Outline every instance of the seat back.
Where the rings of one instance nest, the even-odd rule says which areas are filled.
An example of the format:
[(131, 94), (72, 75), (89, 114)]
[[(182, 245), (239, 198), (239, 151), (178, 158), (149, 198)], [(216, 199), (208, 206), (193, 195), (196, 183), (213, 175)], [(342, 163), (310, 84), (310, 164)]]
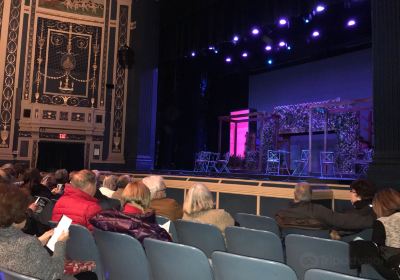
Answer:
[(287, 264), (294, 269), (299, 279), (304, 279), (304, 273), (309, 269), (317, 268), (318, 269), (325, 269), (330, 271), (342, 273), (355, 276), (357, 275), (357, 270), (353, 270), (349, 268), (349, 247), (348, 243), (340, 241), (319, 238), (293, 234), (291, 234), (285, 237), (286, 254)]
[(170, 221), (170, 223), (169, 232), (172, 238), (173, 242), (178, 242), (178, 239), (176, 230), (174, 222), (169, 220), (168, 218), (158, 215), (157, 214), (156, 219), (157, 224), (162, 225), (169, 221)]
[(0, 280), (38, 280), (40, 279), (28, 276), (12, 271), (6, 269), (0, 268)]
[(260, 230), (267, 231), (274, 233), (279, 236), (280, 236), (280, 231), (278, 226), (276, 222), (273, 218), (264, 216), (259, 216), (251, 214), (241, 213), (237, 213), (235, 217), (235, 220), (239, 223), (241, 227), (245, 227), (247, 228)]
[(144, 241), (144, 245), (146, 253), (152, 272), (153, 280), (162, 280), (166, 279), (183, 280), (191, 279), (192, 280), (213, 280), (212, 271), (209, 262), (206, 256), (203, 252), (196, 248), (189, 246), (147, 238)]
[(308, 229), (296, 228), (282, 228), (282, 230), (281, 228), (282, 236), (284, 239), (287, 235), (292, 234), (302, 235), (306, 236), (323, 238), (327, 239), (331, 239), (330, 236), (329, 230)]
[(205, 224), (181, 220), (177, 220), (175, 223), (176, 228), (179, 242), (186, 245), (193, 246), (201, 250), (205, 253), (207, 257), (211, 257), (212, 252), (217, 251), (226, 251), (225, 242), (222, 234), (218, 228), (214, 226), (209, 224)]
[(66, 253), (67, 257), (73, 260), (88, 261), (96, 261), (96, 269), (95, 271), (99, 280), (104, 278), (102, 263), (100, 257), (100, 255), (92, 234), (88, 229), (80, 225), (72, 224), (69, 229), (69, 238), (66, 245)]
[(341, 238), (341, 241), (348, 242), (352, 241), (357, 237), (361, 238), (364, 240), (368, 240), (368, 241), (372, 240), (372, 230), (370, 227), (369, 229), (365, 229), (357, 233), (345, 236)]
[(306, 271), (305, 276), (305, 280), (322, 280), (320, 279), (327, 280), (361, 280), (365, 278), (361, 278), (347, 275), (339, 273), (328, 271), (317, 269), (311, 269)]
[(238, 227), (227, 227), (225, 231), (226, 240), (227, 246), (227, 252), (234, 254), (257, 258), (268, 260), (275, 261), (283, 263), (284, 261), (283, 251), (281, 239), (275, 234), (270, 232), (257, 230)]
[(271, 280), (297, 280), (296, 275), (292, 269), (286, 265), (281, 263), (248, 257), (231, 254), (223, 252), (214, 252), (212, 255), (212, 260), (215, 280), (243, 280), (241, 279), (252, 280), (266, 279)]
[(94, 233), (95, 239), (100, 252), (101, 259), (104, 264), (105, 278), (113, 280), (116, 279), (132, 279), (133, 275), (135, 279), (150, 280), (150, 271), (147, 259), (143, 248), (139, 241), (128, 235), (119, 233), (103, 231), (95, 228)]

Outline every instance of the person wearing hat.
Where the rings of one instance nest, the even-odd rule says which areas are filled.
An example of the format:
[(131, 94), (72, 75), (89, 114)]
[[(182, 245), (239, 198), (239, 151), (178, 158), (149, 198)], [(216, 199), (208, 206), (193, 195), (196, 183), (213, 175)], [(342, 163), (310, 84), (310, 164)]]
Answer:
[(165, 217), (173, 221), (178, 220), (176, 219), (181, 219), (183, 215), (182, 206), (177, 203), (174, 199), (166, 197), (166, 186), (163, 177), (154, 175), (146, 177), (141, 181), (148, 187), (151, 193), (151, 199), (150, 208), (154, 210), (157, 215)]

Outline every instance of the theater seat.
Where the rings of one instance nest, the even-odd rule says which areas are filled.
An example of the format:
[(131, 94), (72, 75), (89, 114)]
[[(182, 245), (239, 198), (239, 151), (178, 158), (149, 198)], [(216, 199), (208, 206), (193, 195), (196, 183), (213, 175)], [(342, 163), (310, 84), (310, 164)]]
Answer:
[(40, 279), (28, 276), (11, 271), (3, 268), (0, 268), (0, 280), (38, 280)]
[(368, 279), (356, 277), (334, 272), (324, 270), (316, 269), (311, 269), (306, 271), (304, 280), (366, 280)]
[(225, 231), (226, 240), (227, 246), (227, 252), (240, 255), (257, 258), (274, 261), (280, 262), (284, 262), (283, 252), (281, 239), (275, 234), (271, 232), (251, 229), (239, 227), (227, 227)]
[(297, 280), (296, 274), (291, 268), (284, 264), (276, 262), (242, 256), (231, 254), (224, 252), (214, 252), (212, 255), (212, 260), (215, 280), (257, 280), (261, 279), (276, 280)]
[(205, 253), (208, 258), (211, 258), (211, 254), (215, 251), (226, 251), (225, 242), (221, 232), (217, 227), (209, 224), (205, 224), (188, 221), (180, 220), (176, 220), (175, 224), (178, 236), (179, 243), (195, 247), (201, 250)]
[(190, 246), (146, 238), (144, 241), (144, 245), (147, 257), (150, 264), (152, 275), (153, 276), (152, 280), (201, 280), (213, 280), (212, 271), (207, 256), (200, 250)]
[(309, 269), (322, 269), (345, 274), (355, 276), (357, 275), (357, 270), (353, 270), (349, 268), (349, 245), (345, 242), (314, 237), (291, 234), (285, 237), (285, 241), (287, 264), (295, 271), (299, 280), (304, 279), (304, 273)]
[(103, 231), (98, 229), (94, 229), (94, 236), (100, 252), (101, 258), (104, 264), (105, 275), (107, 280), (122, 279), (131, 279), (133, 278), (137, 279), (150, 280), (150, 271), (147, 259), (143, 248), (139, 241), (129, 235), (125, 234)]
[(244, 227), (252, 229), (261, 230), (272, 232), (274, 233), (278, 236), (280, 236), (280, 231), (278, 226), (276, 222), (273, 218), (265, 216), (260, 216), (251, 214), (243, 213), (237, 213), (235, 217), (236, 222), (238, 222), (240, 226), (240, 227)]

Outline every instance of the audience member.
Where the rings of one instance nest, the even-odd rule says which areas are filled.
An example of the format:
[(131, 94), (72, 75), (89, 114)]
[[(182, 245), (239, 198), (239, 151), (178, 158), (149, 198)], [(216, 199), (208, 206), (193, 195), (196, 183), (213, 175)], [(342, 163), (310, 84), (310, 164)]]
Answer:
[(112, 198), (120, 200), (122, 200), (122, 193), (127, 184), (133, 181), (129, 175), (122, 175), (120, 176), (119, 176), (117, 181), (116, 184), (116, 191), (113, 193)]
[(223, 235), (226, 227), (234, 225), (234, 220), (229, 213), (222, 209), (214, 209), (214, 204), (212, 195), (208, 188), (202, 184), (197, 184), (190, 188), (186, 196), (183, 206), (183, 220), (187, 220), (195, 222), (211, 224), (216, 226), (222, 233)]
[(29, 204), (29, 197), (19, 189), (2, 183), (0, 186), (0, 267), (7, 269), (26, 275), (40, 279), (65, 279), (63, 275), (66, 241), (68, 238), (68, 232), (62, 233), (55, 245), (54, 253), (51, 257), (43, 246), (51, 236), (53, 231), (47, 232), (39, 238), (25, 234), (20, 230), (24, 227), (26, 216), (25, 214)]
[(52, 217), (52, 221), (59, 221), (63, 214), (71, 218), (75, 224), (79, 224), (86, 227), (91, 231), (93, 227), (88, 220), (102, 210), (97, 199), (93, 197), (96, 192), (96, 187), (95, 174), (89, 170), (81, 170), (81, 171), (74, 173), (71, 180), (71, 184), (66, 184), (65, 187), (64, 194), (57, 202), (54, 207)]
[(173, 221), (177, 220), (182, 218), (183, 213), (182, 206), (177, 203), (174, 199), (168, 198), (166, 196), (166, 187), (164, 182), (163, 177), (154, 175), (146, 177), (141, 181), (150, 189), (151, 197), (150, 208), (154, 210), (157, 215), (163, 216)]
[(42, 179), (39, 170), (35, 168), (30, 169), (26, 170), (23, 176), (23, 180), (24, 184), (23, 183), (22, 188), (24, 188), (33, 196), (38, 196), (45, 197), (49, 199), (55, 198), (54, 197), (50, 190), (45, 186), (41, 184)]
[[(315, 217), (315, 213), (324, 207), (320, 205), (312, 203), (312, 188), (309, 184), (305, 182), (297, 183), (294, 189), (294, 201), (290, 204), (289, 208), (282, 210), (278, 211), (275, 217), (278, 224), (281, 228), (292, 227), (296, 228), (315, 229), (321, 229), (326, 228), (326, 225)], [(328, 210), (327, 208), (324, 209)]]
[(63, 184), (63, 185), (69, 182), (70, 180), (68, 172), (66, 169), (59, 169), (54, 173), (57, 184)]
[(352, 261), (351, 266), (355, 268), (362, 264), (367, 263), (372, 265), (381, 275), (387, 279), (400, 279), (400, 197), (400, 193), (393, 189), (388, 188), (380, 191), (374, 196), (373, 203), (373, 208), (378, 218), (374, 223), (373, 230), (372, 241), (365, 241), (361, 240), (350, 242), (350, 256)]
[(117, 176), (113, 175), (109, 175), (104, 178), (103, 181), (102, 187), (99, 188), (102, 194), (110, 198), (112, 198), (112, 196), (116, 189), (116, 185), (118, 178)]
[(125, 188), (122, 194), (123, 209), (122, 211), (110, 210), (103, 211), (99, 213), (89, 221), (96, 227), (103, 230), (128, 234), (137, 239), (142, 243), (144, 239), (148, 237), (166, 241), (171, 241), (171, 238), (168, 233), (156, 223), (155, 212), (148, 208), (150, 201), (150, 191), (140, 180), (139, 182), (129, 183)]

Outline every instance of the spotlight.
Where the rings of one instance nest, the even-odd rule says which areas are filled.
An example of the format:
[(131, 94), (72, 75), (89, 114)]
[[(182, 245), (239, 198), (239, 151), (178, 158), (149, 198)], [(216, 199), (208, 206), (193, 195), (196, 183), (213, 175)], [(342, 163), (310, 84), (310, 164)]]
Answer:
[(320, 35), (319, 31), (313, 31), (312, 36), (312, 37), (316, 38), (320, 36)]
[(315, 10), (317, 13), (321, 13), (321, 12), (325, 11), (326, 7), (323, 5), (321, 4), (317, 6)]
[(266, 51), (271, 51), (272, 50), (272, 46), (271, 45), (267, 45), (265, 48)]
[(196, 56), (196, 52), (192, 51), (191, 54), (192, 57), (195, 57)]
[(235, 35), (233, 38), (233, 42), (238, 42), (239, 40), (239, 36)]
[(251, 32), (253, 35), (258, 35), (260, 32), (261, 31), (257, 28), (253, 28)]
[(348, 27), (352, 27), (356, 25), (356, 21), (353, 19), (351, 19), (347, 21), (347, 25)]
[(248, 53), (247, 52), (243, 52), (242, 55), (243, 58), (247, 58), (248, 57)]
[(219, 51), (216, 49), (214, 49), (214, 53), (217, 54), (218, 54)]
[(304, 20), (304, 21), (306, 24), (310, 22), (311, 21), (307, 18), (305, 19)]
[(267, 62), (270, 66), (271, 65), (273, 64), (273, 60), (272, 59), (268, 59)]
[(288, 45), (287, 48), (287, 50), (291, 50), (291, 46)]
[(283, 18), (279, 19), (279, 25), (283, 26), (287, 24), (288, 23), (287, 19)]
[(210, 50), (214, 50), (214, 46), (209, 46), (208, 49)]
[(286, 44), (286, 42), (282, 41), (280, 41), (279, 44), (280, 47), (284, 47)]
[(232, 61), (231, 57), (226, 57), (225, 60), (225, 62), (230, 63)]

